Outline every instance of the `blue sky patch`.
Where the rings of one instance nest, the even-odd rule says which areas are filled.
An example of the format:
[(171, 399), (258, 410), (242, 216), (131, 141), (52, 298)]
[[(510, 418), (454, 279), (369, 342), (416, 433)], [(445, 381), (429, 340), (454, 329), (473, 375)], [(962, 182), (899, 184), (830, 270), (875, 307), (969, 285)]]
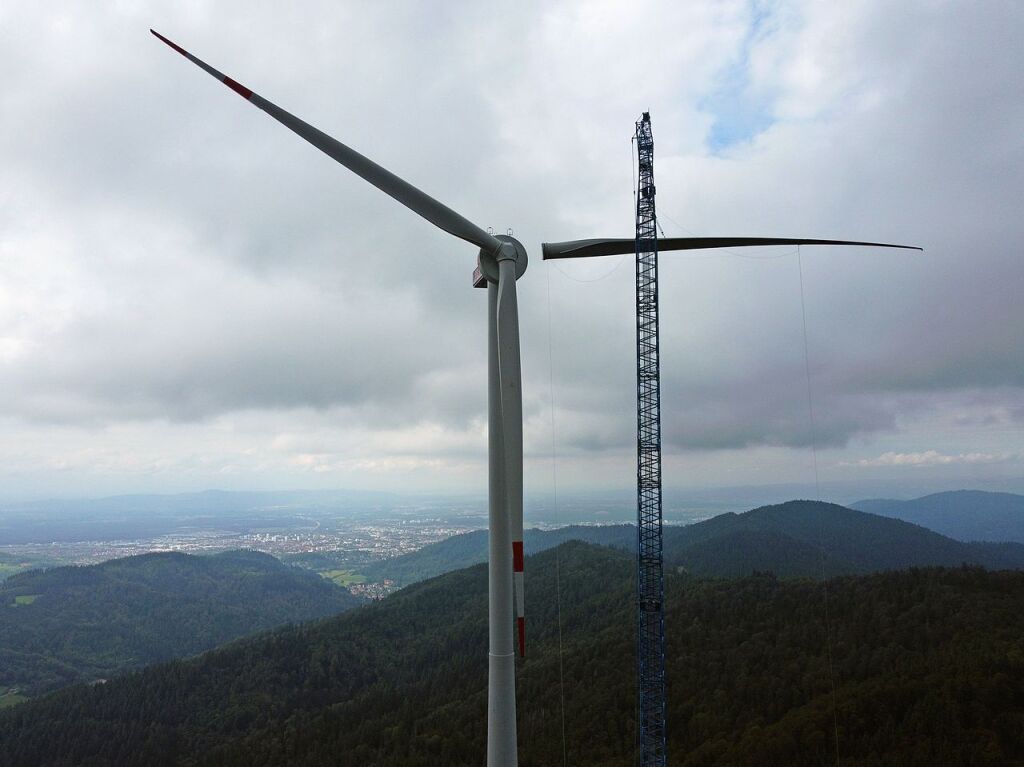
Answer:
[(767, 4), (754, 1), (751, 5), (751, 25), (733, 62), (721, 73), (716, 89), (700, 102), (700, 108), (715, 117), (707, 137), (707, 146), (715, 154), (737, 144), (748, 142), (767, 129), (775, 122), (770, 101), (765, 95), (758, 96), (752, 93), (750, 87), (750, 52), (754, 43), (765, 34), (766, 28), (770, 26), (771, 14)]

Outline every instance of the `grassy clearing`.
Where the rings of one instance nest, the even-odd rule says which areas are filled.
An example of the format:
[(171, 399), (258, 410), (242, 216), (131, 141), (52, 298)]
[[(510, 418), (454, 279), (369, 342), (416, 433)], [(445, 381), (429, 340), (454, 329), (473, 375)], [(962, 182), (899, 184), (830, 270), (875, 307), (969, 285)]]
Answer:
[(2, 581), (8, 577), (22, 571), (27, 568), (20, 564), (5, 562), (0, 562), (0, 581)]
[(340, 586), (345, 587), (356, 584), (364, 583), (366, 578), (352, 570), (338, 569), (333, 569), (320, 572), (321, 576), (330, 580)]
[(18, 688), (6, 688), (0, 687), (0, 709), (7, 708), (28, 700), (26, 696), (20, 694)]
[(23, 595), (15, 596), (14, 601), (14, 605), (17, 606), (31, 605), (41, 595), (37, 594), (33, 594), (31, 595)]

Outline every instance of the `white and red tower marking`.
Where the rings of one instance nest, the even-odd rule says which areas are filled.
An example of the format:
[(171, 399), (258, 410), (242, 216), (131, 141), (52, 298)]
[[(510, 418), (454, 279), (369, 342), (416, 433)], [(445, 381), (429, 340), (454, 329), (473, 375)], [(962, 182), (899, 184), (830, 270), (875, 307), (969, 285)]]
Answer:
[(513, 557), (513, 568), (515, 595), (517, 631), (520, 657), (525, 657), (525, 621), (524, 574), (524, 552), (522, 540), (512, 541)]

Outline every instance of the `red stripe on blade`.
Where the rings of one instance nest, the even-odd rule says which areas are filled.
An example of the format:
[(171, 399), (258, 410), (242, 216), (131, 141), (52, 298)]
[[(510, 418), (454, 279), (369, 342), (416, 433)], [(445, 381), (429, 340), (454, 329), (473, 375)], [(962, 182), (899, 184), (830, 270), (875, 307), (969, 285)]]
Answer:
[(229, 77), (225, 76), (223, 83), (236, 92), (244, 98), (249, 100), (253, 94), (251, 90)]
[(186, 51), (182, 48), (159, 33), (152, 29), (151, 28), (151, 33), (166, 44), (179, 53), (184, 56), (188, 55)]
[(515, 541), (512, 543), (513, 549), (513, 566), (514, 572), (522, 572), (524, 568), (524, 564), (523, 541)]
[(519, 651), (520, 657), (525, 657), (525, 618), (519, 617), (517, 619), (518, 629)]

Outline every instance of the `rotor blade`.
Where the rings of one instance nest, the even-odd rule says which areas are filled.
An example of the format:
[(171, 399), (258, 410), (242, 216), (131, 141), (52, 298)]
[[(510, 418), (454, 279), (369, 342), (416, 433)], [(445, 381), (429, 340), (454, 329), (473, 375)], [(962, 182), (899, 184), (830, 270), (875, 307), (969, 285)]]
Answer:
[(326, 154), (356, 174), (442, 230), (473, 244), (488, 252), (496, 252), (500, 247), (500, 241), (446, 206), (362, 155), (272, 103), (210, 66), (152, 29), (151, 33), (169, 46)]
[[(706, 249), (782, 245), (830, 245), (879, 247), (924, 250), (917, 246), (855, 241), (795, 238), (733, 237), (693, 237), (689, 238), (657, 238), (657, 251)], [(543, 259), (572, 258), (615, 255), (635, 252), (635, 239), (623, 239), (597, 238), (554, 243), (546, 243), (542, 245)]]
[(521, 372), (515, 261), (511, 259), (499, 260), (497, 315), (498, 360), (501, 398), (502, 431), (504, 444), (505, 486), (510, 534), (513, 552), (513, 575), (516, 605), (516, 621), (520, 656), (525, 658), (524, 571), (523, 532), (522, 407)]

